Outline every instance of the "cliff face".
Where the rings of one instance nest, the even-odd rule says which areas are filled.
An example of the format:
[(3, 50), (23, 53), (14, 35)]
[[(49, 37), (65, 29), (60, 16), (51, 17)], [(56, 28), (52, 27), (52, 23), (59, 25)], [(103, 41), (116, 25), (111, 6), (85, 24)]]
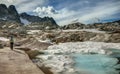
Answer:
[(29, 29), (44, 29), (49, 28), (50, 29), (54, 29), (59, 27), (56, 23), (54, 19), (51, 17), (44, 17), (42, 18), (37, 16), (31, 15), (26, 14), (28, 13), (21, 13), (20, 15), (21, 19), (26, 20), (29, 22), (30, 22), (28, 26), (26, 26), (28, 30)]
[(19, 22), (20, 24), (20, 18), (18, 13), (14, 5), (10, 5), (8, 8), (6, 5), (2, 4), (0, 4), (0, 21), (4, 21), (2, 20), (6, 21), (10, 21)]

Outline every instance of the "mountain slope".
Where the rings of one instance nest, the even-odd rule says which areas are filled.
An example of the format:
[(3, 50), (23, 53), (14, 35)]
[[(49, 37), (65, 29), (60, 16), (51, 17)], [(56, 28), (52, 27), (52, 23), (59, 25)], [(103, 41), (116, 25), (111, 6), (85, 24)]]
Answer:
[(22, 13), (21, 12), (20, 17), (23, 21), (22, 23), (29, 23), (29, 25), (25, 26), (29, 29), (48, 29), (46, 28), (51, 29), (55, 29), (59, 27), (55, 21), (52, 17), (46, 17), (40, 18), (42, 17), (31, 15), (26, 14), (28, 13)]

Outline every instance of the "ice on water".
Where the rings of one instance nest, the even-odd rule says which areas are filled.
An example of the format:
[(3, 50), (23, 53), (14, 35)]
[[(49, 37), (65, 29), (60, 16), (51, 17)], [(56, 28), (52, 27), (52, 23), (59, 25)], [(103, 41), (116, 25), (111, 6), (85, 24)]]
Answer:
[(43, 58), (45, 65), (52, 68), (52, 70), (56, 72), (56, 73), (63, 74), (71, 73), (74, 74), (118, 74), (118, 71), (116, 71), (115, 67), (120, 67), (116, 65), (118, 61), (116, 58), (109, 56), (112, 52), (107, 49), (113, 48), (111, 49), (118, 49), (119, 51), (120, 47), (120, 43), (112, 43), (96, 42), (92, 42), (88, 41), (90, 42), (75, 42), (61, 43), (57, 45), (53, 45), (48, 47), (48, 50), (43, 51), (48, 54), (46, 55), (41, 55), (37, 57)]

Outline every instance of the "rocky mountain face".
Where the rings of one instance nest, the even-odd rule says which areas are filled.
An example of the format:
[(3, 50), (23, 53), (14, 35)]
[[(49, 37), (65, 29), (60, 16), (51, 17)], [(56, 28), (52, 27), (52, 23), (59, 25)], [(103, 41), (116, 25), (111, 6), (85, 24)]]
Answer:
[[(3, 30), (1, 29), (5, 30), (16, 29), (20, 27), (21, 27), (22, 24), (21, 23), (20, 17), (14, 5), (10, 5), (8, 8), (5, 4), (0, 4), (0, 30)], [(9, 32), (9, 31), (8, 30), (8, 32)]]
[(51, 17), (46, 17), (42, 18), (37, 16), (30, 15), (26, 13), (24, 13), (18, 14), (18, 13), (14, 5), (10, 5), (8, 8), (5, 4), (0, 4), (0, 28), (2, 29), (11, 27), (11, 25), (15, 27), (18, 26), (20, 26), (17, 24), (20, 24), (21, 27), (21, 24), (28, 25), (30, 25), (25, 27), (28, 29), (43, 29), (47, 28), (50, 29), (48, 28), (53, 29), (59, 27), (56, 23), (54, 19)]
[(10, 5), (8, 8), (6, 5), (2, 4), (0, 4), (0, 21), (4, 21), (2, 20), (6, 21), (10, 21), (19, 22), (20, 24), (20, 18), (18, 13), (14, 5)]
[(36, 22), (41, 22), (52, 21), (50, 22), (54, 24), (52, 25), (56, 25), (56, 24), (55, 20), (51, 17), (46, 17), (42, 18), (38, 16), (30, 15), (29, 15), (26, 13), (22, 13), (21, 12), (20, 17), (29, 21), (33, 23)]
[[(22, 20), (24, 20), (23, 23), (28, 23), (30, 24), (25, 27), (28, 29), (41, 29), (39, 30), (44, 29), (55, 29), (59, 27), (56, 23), (54, 19), (51, 17), (46, 17), (42, 18), (37, 16), (31, 15), (26, 14), (28, 13), (21, 13), (20, 16)], [(28, 22), (24, 22), (25, 20)]]

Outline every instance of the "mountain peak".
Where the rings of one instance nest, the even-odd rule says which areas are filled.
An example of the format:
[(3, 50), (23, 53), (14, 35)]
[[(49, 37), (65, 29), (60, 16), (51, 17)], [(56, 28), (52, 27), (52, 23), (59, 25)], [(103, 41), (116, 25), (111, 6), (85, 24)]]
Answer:
[(8, 7), (4, 4), (0, 4), (0, 8), (6, 8)]
[(19, 14), (18, 13), (15, 6), (13, 5), (8, 6), (8, 7), (4, 4), (0, 4), (0, 22), (4, 22), (2, 21), (7, 22), (16, 22), (22, 24), (20, 23), (28, 25), (29, 24), (31, 26), (36, 26), (41, 29), (48, 27), (53, 28), (57, 28), (58, 26), (55, 21), (52, 17), (44, 17), (42, 18), (38, 16), (32, 15), (27, 14), (26, 12)]
[(8, 8), (5, 4), (0, 4), (0, 20), (2, 21), (3, 20), (10, 21), (19, 22), (20, 23), (19, 15), (14, 5), (10, 5)]
[(3, 17), (9, 13), (6, 5), (4, 4), (0, 4), (0, 17)]

